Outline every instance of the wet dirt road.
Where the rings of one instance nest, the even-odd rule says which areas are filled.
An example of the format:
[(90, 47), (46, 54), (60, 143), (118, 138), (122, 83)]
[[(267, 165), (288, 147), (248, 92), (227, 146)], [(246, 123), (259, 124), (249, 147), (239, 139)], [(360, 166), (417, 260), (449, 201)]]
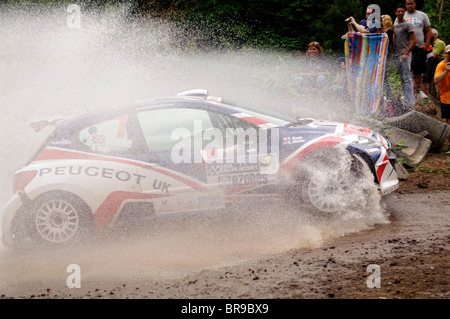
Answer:
[[(288, 215), (274, 219), (234, 219), (229, 216), (212, 215), (200, 221), (193, 217), (182, 220), (183, 232), (179, 229), (180, 220), (175, 223), (169, 219), (156, 225), (152, 235), (138, 236), (125, 236), (120, 239), (77, 248), (77, 250), (62, 250), (19, 255), (2, 248), (0, 252), (0, 298), (7, 298), (189, 298), (244, 298), (318, 299), (335, 298), (449, 298), (450, 253), (450, 192), (432, 192), (411, 194), (394, 194), (383, 200), (389, 215), (385, 221), (377, 221), (372, 228), (354, 224), (347, 226), (345, 221), (327, 225), (302, 221), (295, 222)], [(68, 288), (76, 282), (67, 267), (74, 264), (80, 266), (79, 288)]]

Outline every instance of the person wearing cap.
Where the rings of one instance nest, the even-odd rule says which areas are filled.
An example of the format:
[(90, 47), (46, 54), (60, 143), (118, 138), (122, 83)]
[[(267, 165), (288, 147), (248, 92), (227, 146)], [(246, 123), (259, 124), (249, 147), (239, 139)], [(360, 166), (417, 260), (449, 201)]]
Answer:
[(445, 59), (445, 46), (446, 46), (445, 42), (438, 38), (438, 32), (436, 29), (432, 29), (432, 36), (428, 50), (427, 61), (427, 71), (424, 75), (423, 79), (424, 83), (424, 89), (426, 93), (437, 98), (437, 93), (434, 84), (433, 80), (435, 71), (438, 63)]
[[(439, 86), (441, 107), (441, 118), (446, 120), (446, 123), (450, 125), (450, 45), (445, 46), (445, 59), (437, 65), (434, 77), (434, 83)], [(450, 145), (450, 134), (448, 137), (448, 142)]]

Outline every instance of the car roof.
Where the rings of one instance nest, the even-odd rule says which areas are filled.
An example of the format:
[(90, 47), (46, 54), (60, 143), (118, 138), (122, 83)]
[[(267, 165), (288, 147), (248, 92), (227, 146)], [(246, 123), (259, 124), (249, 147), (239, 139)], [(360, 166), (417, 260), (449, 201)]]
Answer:
[(140, 101), (121, 106), (117, 106), (109, 108), (86, 113), (62, 120), (55, 124), (60, 129), (69, 128), (67, 127), (74, 128), (89, 125), (89, 123), (94, 123), (100, 120), (122, 115), (124, 114), (146, 110), (164, 108), (192, 108), (203, 109), (209, 111), (214, 111), (226, 114), (232, 114), (238, 112), (242, 112), (242, 110), (233, 106), (209, 100), (202, 99), (194, 97), (171, 97), (167, 98), (160, 98), (152, 100)]
[(73, 130), (93, 124), (99, 121), (105, 120), (129, 113), (133, 113), (141, 111), (162, 108), (193, 108), (216, 112), (229, 115), (239, 113), (255, 117), (276, 125), (283, 125), (292, 121), (288, 118), (284, 118), (281, 114), (272, 115), (266, 111), (256, 110), (250, 107), (238, 107), (234, 101), (208, 95), (208, 91), (203, 89), (196, 89), (179, 93), (174, 97), (165, 97), (148, 100), (138, 101), (122, 106), (117, 106), (80, 115), (64, 120), (60, 121), (55, 124), (58, 130), (66, 131), (67, 130)]

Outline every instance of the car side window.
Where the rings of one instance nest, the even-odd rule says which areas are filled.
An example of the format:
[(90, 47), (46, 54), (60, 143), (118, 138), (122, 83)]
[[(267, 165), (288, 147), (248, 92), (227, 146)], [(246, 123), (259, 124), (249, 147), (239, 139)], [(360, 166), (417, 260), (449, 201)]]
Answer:
[(78, 135), (78, 140), (92, 151), (102, 153), (124, 153), (130, 150), (133, 145), (132, 141), (129, 137), (127, 131), (128, 115), (124, 115), (119, 117), (94, 124), (82, 129)]
[[(225, 145), (234, 145), (237, 143), (244, 142), (245, 145), (250, 145), (257, 144), (258, 138), (258, 132), (257, 128), (253, 125), (241, 119), (228, 114), (223, 114), (219, 113), (211, 112), (211, 117), (215, 125), (221, 132), (223, 136)], [(238, 140), (238, 136), (245, 139), (243, 140)]]
[(221, 130), (225, 137), (227, 129), (228, 130), (233, 130), (233, 131), (237, 129), (246, 130), (250, 128), (255, 128), (254, 126), (245, 121), (241, 119), (228, 114), (224, 114), (213, 112), (210, 113), (211, 117), (217, 128)]
[(202, 134), (204, 131), (213, 127), (209, 116), (206, 110), (186, 108), (170, 108), (166, 109), (147, 110), (137, 113), (137, 117), (139, 122), (149, 151), (154, 152), (169, 151), (181, 140), (177, 132), (183, 132), (191, 138), (196, 134)]

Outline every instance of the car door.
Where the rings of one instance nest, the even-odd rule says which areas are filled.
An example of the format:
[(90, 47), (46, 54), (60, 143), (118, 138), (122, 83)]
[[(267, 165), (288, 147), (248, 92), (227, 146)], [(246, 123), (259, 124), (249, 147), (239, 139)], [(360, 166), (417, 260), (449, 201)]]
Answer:
[(145, 142), (144, 148), (138, 152), (137, 157), (139, 164), (137, 168), (139, 175), (146, 176), (142, 181), (141, 185), (143, 193), (157, 195), (154, 201), (155, 211), (160, 214), (220, 207), (224, 205), (220, 192), (215, 191), (213, 185), (208, 182), (205, 163), (202, 157), (204, 131), (214, 128), (207, 110), (192, 108), (167, 107), (169, 108), (151, 108), (138, 110), (136, 114), (137, 120)]
[(74, 185), (78, 188), (87, 190), (84, 195), (93, 210), (96, 223), (99, 227), (105, 227), (121, 221), (123, 217), (128, 220), (139, 218), (150, 217), (154, 212), (152, 205), (148, 205), (147, 199), (142, 192), (142, 184), (147, 176), (140, 175), (137, 168), (139, 164), (136, 155), (141, 146), (140, 135), (136, 135), (134, 114), (125, 113), (87, 123), (74, 136), (79, 152), (74, 153), (70, 156), (71, 160), (67, 161), (67, 172), (66, 177), (70, 179), (70, 185)]
[(208, 182), (226, 190), (227, 195), (233, 194), (262, 186), (276, 179), (276, 172), (278, 168), (277, 158), (278, 158), (271, 142), (272, 138), (276, 141), (278, 140), (278, 134), (273, 135), (270, 129), (262, 128), (256, 125), (262, 121), (244, 113), (230, 113), (210, 112), (210, 116), (214, 127), (216, 131), (222, 133), (222, 149), (213, 144), (212, 147), (205, 146), (204, 151), (204, 157), (206, 164), (206, 171)]
[[(263, 185), (268, 183), (267, 166), (267, 137), (261, 138), (261, 129), (252, 123), (241, 119), (229, 112), (221, 112), (205, 108), (181, 107), (167, 107), (155, 109), (142, 109), (135, 114), (142, 132), (146, 150), (139, 153), (137, 159), (143, 164), (138, 166), (138, 174), (147, 177), (142, 179), (141, 185), (145, 194), (157, 194), (161, 197), (155, 200), (155, 211), (161, 213), (215, 208), (224, 206), (226, 198), (230, 193)], [(260, 166), (263, 161), (265, 167)]]

